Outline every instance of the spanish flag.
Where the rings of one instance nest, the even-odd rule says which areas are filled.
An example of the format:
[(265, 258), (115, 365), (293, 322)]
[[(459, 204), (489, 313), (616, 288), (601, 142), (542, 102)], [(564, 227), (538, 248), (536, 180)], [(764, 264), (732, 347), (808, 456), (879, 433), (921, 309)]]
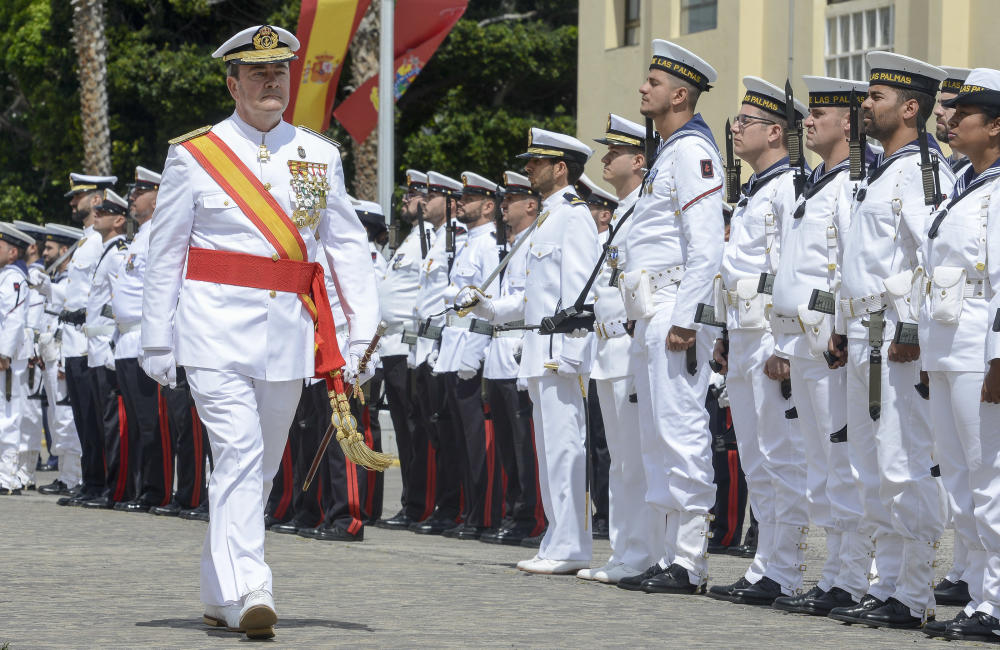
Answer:
[(346, 52), (356, 30), (369, 5), (371, 0), (302, 0), (299, 20), (296, 35), (301, 45), (297, 59), (290, 64), (291, 83), (289, 103), (284, 114), (284, 119), (291, 124), (302, 125), (320, 132), (325, 131), (329, 126), (331, 111)]

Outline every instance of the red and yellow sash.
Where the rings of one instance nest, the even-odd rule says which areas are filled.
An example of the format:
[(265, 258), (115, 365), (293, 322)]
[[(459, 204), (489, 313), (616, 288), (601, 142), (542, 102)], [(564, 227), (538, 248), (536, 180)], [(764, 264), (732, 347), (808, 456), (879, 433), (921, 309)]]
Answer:
[(315, 323), (315, 376), (324, 377), (345, 365), (336, 338), (336, 331), (325, 283), (323, 266), (309, 261), (306, 246), (296, 227), (281, 206), (253, 173), (215, 133), (208, 133), (180, 143), (235, 203), (278, 253), (271, 258), (229, 252), (191, 248), (187, 278), (198, 280), (247, 287), (296, 292)]

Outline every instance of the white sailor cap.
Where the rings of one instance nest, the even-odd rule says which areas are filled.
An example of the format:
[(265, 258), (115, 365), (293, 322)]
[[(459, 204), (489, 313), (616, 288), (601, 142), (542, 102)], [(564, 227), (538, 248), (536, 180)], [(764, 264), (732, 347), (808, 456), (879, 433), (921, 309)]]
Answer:
[(643, 148), (645, 139), (645, 127), (615, 114), (609, 112), (605, 137), (593, 139), (594, 141), (608, 146), (623, 145)]
[(525, 176), (516, 172), (506, 170), (503, 174), (503, 191), (505, 194), (538, 195), (532, 188), (529, 179)]
[(84, 235), (81, 229), (61, 224), (50, 223), (45, 225), (45, 237), (46, 241), (52, 241), (64, 245), (72, 245)]
[(21, 249), (25, 249), (29, 246), (35, 244), (35, 240), (30, 236), (21, 231), (9, 223), (5, 222), (0, 222), (0, 240), (17, 247)]
[(45, 240), (46, 230), (44, 226), (38, 224), (34, 224), (20, 220), (15, 220), (11, 224), (23, 233), (33, 238), (37, 244), (37, 242)]
[(447, 196), (461, 196), (463, 187), (459, 181), (434, 171), (427, 171), (427, 184), (428, 192), (434, 192), (444, 194)]
[(297, 59), (294, 53), (301, 45), (294, 34), (282, 28), (266, 25), (259, 25), (244, 29), (229, 39), (212, 54), (212, 58), (222, 58), (224, 62), (251, 65), (285, 62)]
[(971, 71), (955, 97), (941, 102), (943, 106), (949, 107), (961, 104), (968, 104), (984, 106), (1000, 106), (1000, 71), (988, 68), (976, 68)]
[(870, 52), (865, 56), (871, 70), (869, 78), (869, 86), (883, 85), (913, 90), (931, 95), (936, 95), (940, 82), (946, 79), (947, 74), (945, 70), (916, 59), (895, 53), (885, 52)]
[(529, 133), (529, 141), (527, 151), (515, 157), (520, 158), (561, 158), (583, 164), (587, 162), (593, 153), (591, 148), (575, 137), (531, 126)]
[[(746, 92), (741, 103), (756, 107), (784, 119), (786, 114), (785, 90), (758, 77), (752, 76), (744, 76), (743, 82)], [(808, 113), (808, 108), (798, 100), (794, 100), (794, 108), (800, 118), (804, 119)]]
[(142, 166), (136, 166), (135, 171), (135, 189), (144, 190), (154, 190), (158, 189), (161, 182), (161, 174), (152, 171)]
[(112, 190), (108, 189), (104, 191), (104, 200), (97, 208), (97, 212), (126, 215), (128, 211), (128, 205), (127, 201)]
[(407, 169), (405, 173), (406, 177), (407, 189), (410, 191), (422, 193), (426, 193), (427, 189), (427, 176), (425, 173), (411, 169)]
[(364, 224), (382, 228), (386, 227), (383, 211), (379, 203), (375, 202), (362, 200), (355, 203), (355, 210), (360, 220)]
[(617, 197), (602, 189), (584, 174), (574, 186), (587, 203), (604, 209), (615, 210), (618, 205), (618, 201)]
[(803, 75), (802, 78), (806, 85), (808, 90), (809, 107), (841, 107), (850, 108), (853, 93), (854, 101), (860, 105), (866, 98), (868, 83), (831, 77)]
[(78, 174), (80, 173), (70, 173), (69, 179), (70, 181), (70, 190), (65, 194), (65, 198), (69, 198), (77, 194), (112, 188), (117, 182), (117, 176), (103, 176)]
[(688, 50), (671, 42), (655, 38), (652, 42), (652, 58), (649, 68), (662, 70), (686, 81), (703, 91), (707, 91), (711, 88), (710, 84), (715, 82), (717, 78), (717, 71), (704, 60)]
[(496, 196), (498, 188), (497, 184), (476, 173), (466, 171), (462, 173), (463, 195), (471, 193), (478, 194), (491, 198)]
[(940, 92), (947, 93), (957, 94), (972, 70), (968, 68), (947, 66), (940, 66), (946, 73), (946, 77), (941, 83)]

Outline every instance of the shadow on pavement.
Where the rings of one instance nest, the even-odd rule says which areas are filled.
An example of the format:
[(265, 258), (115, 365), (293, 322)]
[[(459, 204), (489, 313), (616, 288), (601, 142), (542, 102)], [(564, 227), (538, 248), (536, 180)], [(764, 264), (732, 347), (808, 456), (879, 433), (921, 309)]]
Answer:
[[(313, 627), (356, 631), (375, 632), (369, 625), (340, 621), (310, 618), (281, 617), (275, 628), (278, 633), (282, 629), (305, 628)], [(211, 627), (202, 622), (200, 618), (169, 618), (146, 621), (135, 622), (136, 627), (153, 627), (183, 629), (203, 630), (210, 636), (232, 636), (239, 633)]]

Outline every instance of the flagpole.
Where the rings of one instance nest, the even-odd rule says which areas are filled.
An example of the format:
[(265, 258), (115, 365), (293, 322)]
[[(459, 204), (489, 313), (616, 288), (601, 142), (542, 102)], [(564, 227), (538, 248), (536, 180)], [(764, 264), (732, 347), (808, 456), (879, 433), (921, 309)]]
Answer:
[(378, 123), (377, 131), (378, 135), (378, 200), (390, 226), (394, 220), (391, 207), (394, 173), (394, 83), (395, 79), (394, 62), (394, 0), (380, 0), (379, 73), (378, 96), (379, 100)]

